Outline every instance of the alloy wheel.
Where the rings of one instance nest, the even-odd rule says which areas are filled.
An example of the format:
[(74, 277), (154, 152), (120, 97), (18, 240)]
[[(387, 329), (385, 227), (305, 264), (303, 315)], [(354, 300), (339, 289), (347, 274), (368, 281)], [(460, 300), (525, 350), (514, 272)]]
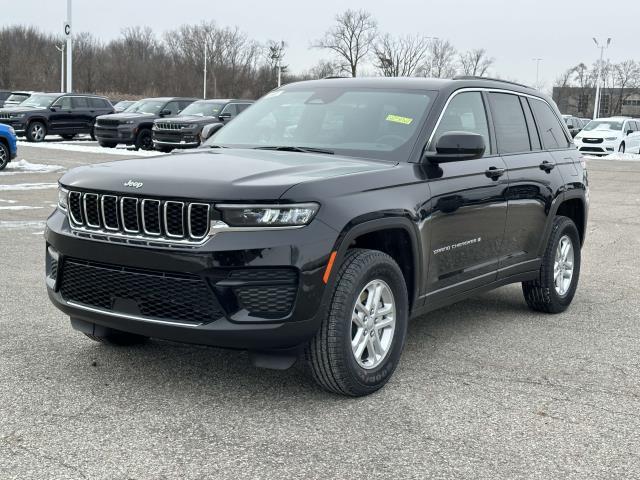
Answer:
[(45, 132), (44, 128), (41, 124), (37, 124), (32, 127), (32, 135), (34, 140), (38, 142), (42, 141), (43, 140), (45, 136)]
[(569, 236), (563, 235), (560, 239), (556, 251), (554, 265), (554, 283), (555, 289), (559, 296), (563, 296), (567, 293), (571, 285), (574, 269), (574, 255), (573, 244)]
[(364, 369), (373, 369), (381, 364), (391, 349), (396, 323), (396, 309), (393, 294), (387, 283), (379, 279), (375, 279), (367, 284), (360, 293), (357, 298), (353, 309), (351, 323), (351, 340), (352, 352), (357, 363)]

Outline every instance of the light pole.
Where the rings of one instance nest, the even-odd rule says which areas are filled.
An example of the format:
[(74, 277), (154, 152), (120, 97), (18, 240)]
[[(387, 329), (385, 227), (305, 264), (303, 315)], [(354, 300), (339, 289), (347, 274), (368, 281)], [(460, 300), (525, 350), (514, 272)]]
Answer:
[(540, 89), (539, 86), (539, 78), (540, 62), (544, 59), (540, 58), (533, 58), (532, 60), (536, 62), (536, 81), (535, 85), (536, 89)]
[(604, 50), (608, 48), (611, 42), (611, 37), (607, 38), (606, 45), (601, 45), (595, 37), (592, 38), (597, 47), (601, 50), (600, 61), (598, 68), (598, 73), (596, 85), (596, 92), (594, 110), (593, 119), (597, 119), (599, 115), (600, 109), (600, 102), (601, 90), (600, 86), (602, 78), (603, 66)]
[(58, 51), (61, 52), (61, 58), (60, 71), (61, 77), (60, 81), (61, 81), (60, 91), (62, 94), (65, 90), (64, 85), (64, 51), (65, 53), (64, 43), (60, 45), (61, 46), (55, 45), (55, 46)]
[(282, 69), (281, 62), (285, 45), (285, 41), (281, 41), (279, 46), (274, 44), (269, 47), (271, 51), (271, 56), (269, 57), (273, 60), (276, 60), (277, 76), (277, 87), (279, 88), (281, 85), (281, 77)]
[(204, 50), (204, 69), (203, 90), (203, 99), (207, 99), (207, 44), (205, 39)]
[(66, 91), (71, 94), (72, 90), (72, 26), (72, 0), (67, 0), (67, 17), (66, 21), (64, 25), (64, 32), (66, 37), (67, 63), (67, 87)]

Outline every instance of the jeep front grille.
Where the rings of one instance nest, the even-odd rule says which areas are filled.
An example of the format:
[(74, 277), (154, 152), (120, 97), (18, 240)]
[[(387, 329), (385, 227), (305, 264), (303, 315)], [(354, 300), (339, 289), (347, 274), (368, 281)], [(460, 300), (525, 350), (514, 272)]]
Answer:
[(120, 123), (120, 121), (115, 119), (113, 119), (101, 118), (97, 120), (97, 126), (104, 127), (117, 127)]
[(156, 123), (156, 129), (169, 130), (181, 130), (183, 127), (183, 125), (178, 123), (170, 123), (160, 122)]
[(76, 231), (98, 235), (92, 238), (99, 238), (104, 235), (107, 240), (121, 241), (121, 238), (163, 243), (198, 244), (202, 243), (209, 233), (211, 208), (209, 204), (113, 195), (70, 191), (68, 199), (68, 214), (71, 226)]
[(0, 113), (0, 119), (9, 119), (11, 118), (11, 114), (7, 113)]

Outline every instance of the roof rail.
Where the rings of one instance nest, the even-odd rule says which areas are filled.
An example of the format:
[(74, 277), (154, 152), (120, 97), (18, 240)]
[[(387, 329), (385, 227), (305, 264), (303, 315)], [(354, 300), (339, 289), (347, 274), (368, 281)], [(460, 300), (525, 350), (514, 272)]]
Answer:
[(353, 77), (343, 76), (332, 76), (334, 75), (330, 76), (323, 77), (323, 79), (340, 79), (351, 78)]
[(518, 86), (530, 89), (534, 89), (531, 86), (515, 82), (497, 78), (477, 76), (466, 76), (457, 76), (453, 77), (453, 80), (486, 80), (504, 83)]

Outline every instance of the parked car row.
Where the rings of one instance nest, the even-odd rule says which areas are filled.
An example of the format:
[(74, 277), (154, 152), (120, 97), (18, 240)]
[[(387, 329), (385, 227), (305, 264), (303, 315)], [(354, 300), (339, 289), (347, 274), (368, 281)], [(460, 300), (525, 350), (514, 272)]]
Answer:
[(215, 100), (199, 100), (195, 98), (171, 97), (149, 98), (136, 101), (120, 101), (114, 106), (107, 98), (95, 95), (26, 92), (3, 92), (10, 94), (0, 99), (5, 104), (0, 110), (0, 122), (13, 128), (18, 136), (25, 136), (28, 141), (41, 142), (50, 134), (57, 134), (68, 141), (78, 134), (88, 134), (103, 147), (112, 148), (119, 144), (131, 145), (138, 149), (156, 149), (165, 152), (178, 148), (191, 148), (199, 146), (203, 139), (203, 128), (208, 127), (205, 133), (209, 136), (248, 107), (254, 101), (233, 99)]
[(590, 121), (574, 138), (574, 142), (579, 151), (591, 155), (599, 156), (606, 155), (616, 152), (625, 153), (640, 153), (640, 119), (634, 119), (626, 117), (611, 117), (609, 118), (603, 118)]

